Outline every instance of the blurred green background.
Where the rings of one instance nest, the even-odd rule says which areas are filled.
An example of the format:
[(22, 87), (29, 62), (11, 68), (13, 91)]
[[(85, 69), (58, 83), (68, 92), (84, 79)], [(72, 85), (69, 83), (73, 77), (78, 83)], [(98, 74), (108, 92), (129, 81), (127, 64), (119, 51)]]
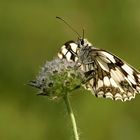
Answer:
[[(26, 85), (27, 81), (34, 79), (40, 68), (46, 60), (50, 60), (55, 57), (62, 44), (69, 40), (76, 40), (77, 36), (63, 23), (54, 17), (58, 16), (62, 17), (76, 29), (81, 35), (83, 26), (85, 30), (85, 37), (99, 48), (106, 49), (114, 53), (124, 59), (138, 69), (140, 69), (140, 58), (139, 54), (140, 48), (140, 0), (85, 0), (71, 0), (67, 1), (63, 0), (59, 1), (53, 0), (19, 0), (6, 1), (2, 0), (0, 2), (0, 140), (67, 140), (72, 139), (70, 124), (63, 101), (59, 102), (53, 102), (44, 97), (39, 97), (35, 95), (37, 90)], [(76, 90), (71, 97), (72, 105), (75, 113), (81, 139), (80, 140), (140, 140), (140, 95), (137, 95), (135, 99), (130, 102), (123, 103), (119, 101), (115, 102), (108, 99), (97, 99), (87, 91), (81, 90)]]

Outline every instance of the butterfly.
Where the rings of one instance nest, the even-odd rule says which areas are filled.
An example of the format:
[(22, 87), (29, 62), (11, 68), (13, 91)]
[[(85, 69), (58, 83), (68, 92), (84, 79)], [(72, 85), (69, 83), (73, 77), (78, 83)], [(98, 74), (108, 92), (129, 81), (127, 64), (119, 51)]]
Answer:
[(86, 81), (82, 84), (85, 88), (85, 89), (89, 90), (97, 97), (111, 98), (111, 99), (115, 100), (119, 100), (123, 101), (130, 100), (135, 97), (136, 93), (140, 93), (140, 72), (115, 55), (105, 50), (94, 47), (88, 40), (83, 38), (80, 38), (76, 41), (69, 41), (67, 42), (63, 45), (58, 53), (58, 57), (61, 59), (65, 59), (69, 62), (75, 62), (75, 63), (84, 73)]

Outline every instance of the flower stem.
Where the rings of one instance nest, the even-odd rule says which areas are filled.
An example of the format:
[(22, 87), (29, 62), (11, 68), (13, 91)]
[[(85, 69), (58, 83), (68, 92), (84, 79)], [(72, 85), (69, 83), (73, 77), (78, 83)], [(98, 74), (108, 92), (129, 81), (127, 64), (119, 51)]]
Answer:
[(79, 135), (78, 135), (76, 122), (72, 108), (69, 100), (68, 94), (67, 93), (64, 97), (64, 99), (67, 109), (69, 115), (71, 120), (74, 137), (74, 140), (79, 140)]

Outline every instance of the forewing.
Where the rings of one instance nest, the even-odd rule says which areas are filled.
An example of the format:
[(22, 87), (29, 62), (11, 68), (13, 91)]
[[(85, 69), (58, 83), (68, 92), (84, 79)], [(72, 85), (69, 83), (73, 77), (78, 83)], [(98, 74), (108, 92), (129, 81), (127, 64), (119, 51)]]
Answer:
[(61, 59), (65, 59), (70, 62), (72, 61), (76, 62), (78, 60), (77, 53), (77, 52), (79, 48), (78, 49), (78, 44), (73, 41), (69, 41), (67, 42), (62, 46), (60, 52), (59, 50), (58, 57)]
[(138, 71), (116, 56), (106, 51), (97, 49), (94, 49), (90, 54), (92, 57), (93, 55), (93, 61), (90, 63), (82, 66), (82, 67), (85, 72), (85, 76), (87, 77), (87, 81), (84, 86), (88, 89), (92, 91), (95, 96), (100, 97), (110, 98), (116, 100), (120, 99), (121, 100), (123, 101), (130, 100), (133, 98), (135, 98), (135, 95), (140, 92), (140, 74)]

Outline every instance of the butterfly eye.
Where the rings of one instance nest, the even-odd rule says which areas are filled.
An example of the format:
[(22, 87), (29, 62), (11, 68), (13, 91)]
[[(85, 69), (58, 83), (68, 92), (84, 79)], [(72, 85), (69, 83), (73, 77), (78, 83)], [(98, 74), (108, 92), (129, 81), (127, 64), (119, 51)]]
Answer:
[(85, 40), (81, 39), (81, 45), (84, 45), (84, 41)]

